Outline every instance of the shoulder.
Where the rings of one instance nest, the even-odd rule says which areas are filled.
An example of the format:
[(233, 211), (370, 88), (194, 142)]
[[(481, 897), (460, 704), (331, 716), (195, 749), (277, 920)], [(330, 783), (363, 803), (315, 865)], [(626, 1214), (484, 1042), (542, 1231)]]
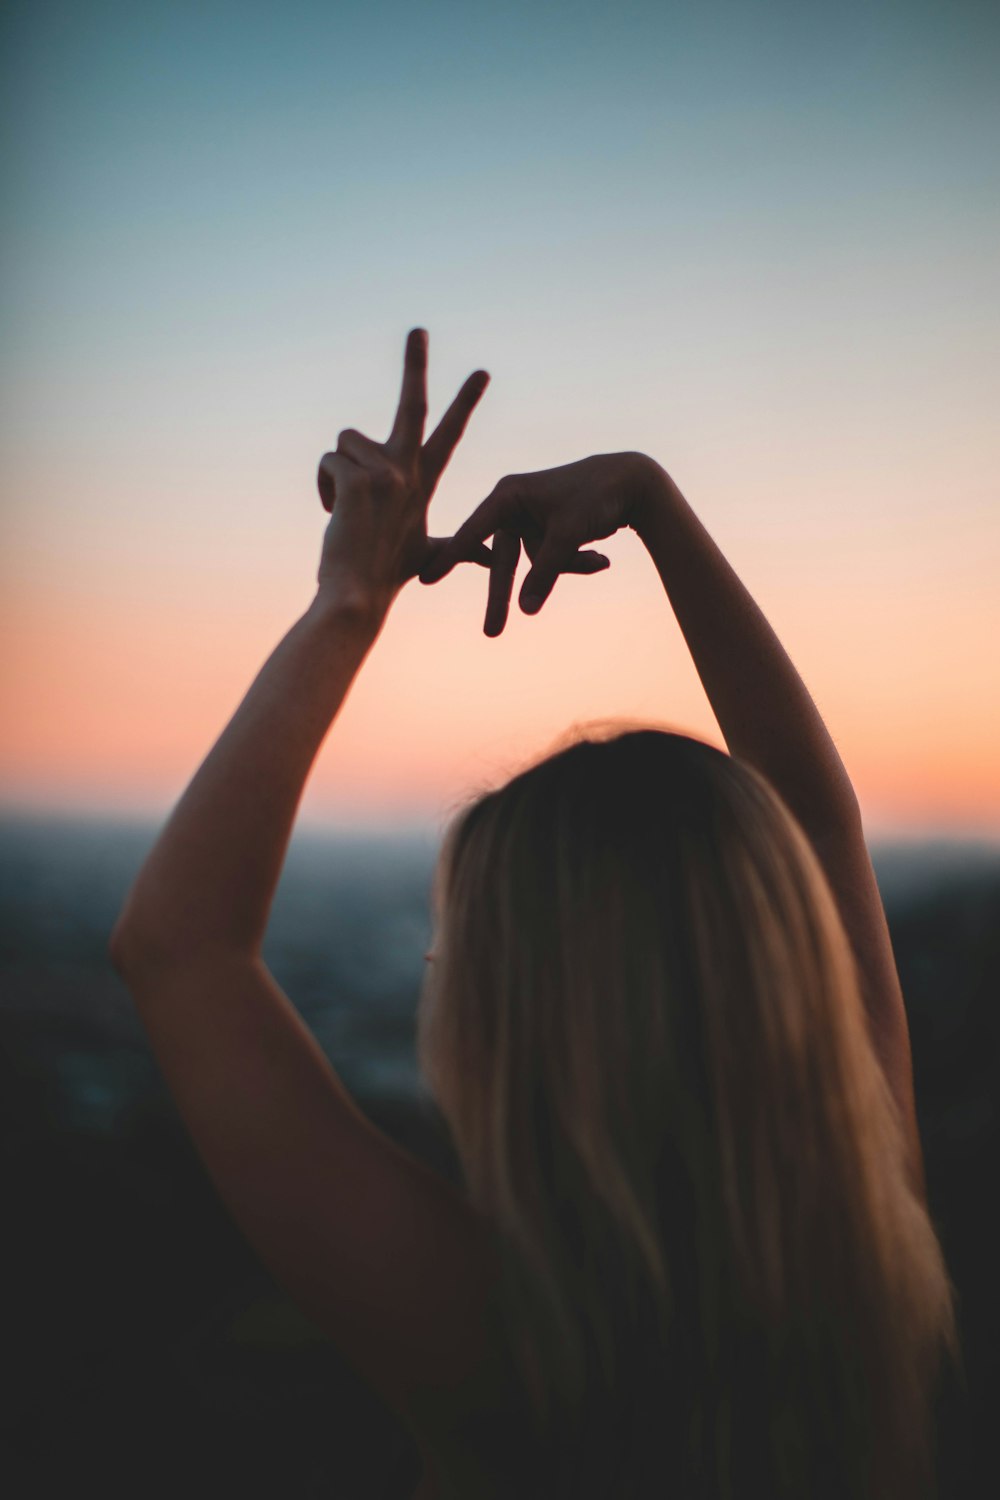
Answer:
[[(494, 1500), (495, 1495), (517, 1492), (523, 1479), (534, 1472), (527, 1396), (513, 1353), (505, 1309), (503, 1276), (493, 1274), (488, 1297), (476, 1312), (475, 1353), (456, 1382), (444, 1387), (429, 1379), (412, 1388), (405, 1413), (400, 1413), (418, 1448), (423, 1465), (421, 1480), (407, 1500), (438, 1500), (439, 1494), (476, 1496), (478, 1500)], [(487, 1263), (495, 1273), (497, 1252), (494, 1238), (488, 1237)]]

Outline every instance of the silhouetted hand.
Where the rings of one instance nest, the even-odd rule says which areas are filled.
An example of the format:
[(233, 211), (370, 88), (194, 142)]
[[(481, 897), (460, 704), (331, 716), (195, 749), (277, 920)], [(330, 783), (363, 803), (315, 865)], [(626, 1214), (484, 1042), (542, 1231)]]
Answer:
[(560, 573), (591, 574), (611, 566), (608, 558), (597, 550), (578, 550), (587, 542), (606, 538), (632, 523), (637, 497), (638, 465), (649, 462), (636, 452), (594, 456), (553, 469), (503, 478), (448, 542), (438, 547), (419, 574), (422, 583), (436, 583), (460, 561), (486, 562), (481, 555), (484, 540), (492, 534), (489, 588), (484, 630), (488, 636), (500, 635), (507, 620), (514, 578), (523, 543), (532, 564), (519, 593), (521, 611), (532, 615), (540, 610)]
[[(449, 539), (431, 539), (427, 533), (427, 510), (436, 485), (490, 379), (484, 370), (470, 375), (426, 443), (423, 438), (427, 409), (426, 381), (428, 336), (423, 329), (413, 329), (407, 339), (401, 395), (392, 431), (386, 443), (379, 443), (351, 428), (340, 432), (335, 451), (324, 455), (319, 465), (318, 484), (321, 501), (332, 517), (325, 533), (318, 579), (320, 590), (365, 609), (385, 610), (405, 582), (434, 560)], [(486, 546), (470, 550), (469, 559), (489, 565), (491, 555)]]

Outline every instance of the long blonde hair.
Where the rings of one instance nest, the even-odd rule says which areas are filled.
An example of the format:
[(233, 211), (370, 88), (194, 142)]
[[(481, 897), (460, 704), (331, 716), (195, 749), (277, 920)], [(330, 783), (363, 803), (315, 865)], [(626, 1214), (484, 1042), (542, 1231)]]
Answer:
[(943, 1351), (956, 1349), (951, 1288), (931, 1220), (908, 1184), (899, 1117), (868, 1037), (853, 956), (829, 887), (807, 838), (770, 785), (749, 766), (688, 735), (645, 729), (587, 734), (472, 803), (450, 829), (439, 865), (441, 915), (435, 959), (419, 1008), (419, 1061), (451, 1130), (471, 1201), (489, 1227), (503, 1268), (494, 1309), (498, 1359), (490, 1384), (435, 1442), (445, 1496), (645, 1497), (894, 1500), (932, 1493), (931, 1401)]

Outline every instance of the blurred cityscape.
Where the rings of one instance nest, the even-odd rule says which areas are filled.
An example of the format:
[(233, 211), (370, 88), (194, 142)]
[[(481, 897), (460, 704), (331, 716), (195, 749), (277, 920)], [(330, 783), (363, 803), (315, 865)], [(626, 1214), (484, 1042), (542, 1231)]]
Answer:
[[(62, 1495), (84, 1480), (106, 1496), (331, 1496), (391, 1500), (411, 1492), (420, 1468), (411, 1441), (392, 1416), (274, 1286), (217, 1199), (162, 1084), (127, 992), (107, 961), (107, 938), (126, 891), (158, 830), (138, 824), (6, 816), (0, 822), (0, 1057), (7, 1348), (11, 1379), (4, 1419), (20, 1496)], [(1000, 845), (939, 842), (874, 846), (873, 855), (908, 1009), (931, 1206), (959, 1297), (968, 1390), (951, 1389), (941, 1403), (941, 1496), (985, 1493), (997, 1461), (987, 1441), (986, 1418), (1000, 1391), (996, 1274), (1000, 1244), (988, 1203), (1000, 1178), (997, 1033), (1000, 992)], [(430, 882), (437, 844), (432, 836), (339, 837), (299, 832), (292, 844), (272, 914), (264, 956), (360, 1104), (383, 1130), (449, 1176), (458, 1173), (444, 1127), (416, 1074), (414, 1012), (430, 933)]]

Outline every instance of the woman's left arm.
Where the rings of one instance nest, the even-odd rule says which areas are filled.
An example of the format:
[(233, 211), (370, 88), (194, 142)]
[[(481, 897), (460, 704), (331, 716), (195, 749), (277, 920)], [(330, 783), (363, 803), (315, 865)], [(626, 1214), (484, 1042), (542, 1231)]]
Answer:
[(436, 545), (426, 534), (426, 507), (487, 381), (483, 371), (471, 376), (425, 444), (427, 335), (414, 329), (407, 342), (401, 400), (391, 435), (383, 445), (349, 429), (320, 463), (319, 492), (330, 514), (314, 600), (269, 657), (232, 719), (188, 786), (132, 887), (111, 940), (111, 957), (131, 990), (170, 1090), (223, 1199), (271, 1270), (364, 1374), (389, 1397), (432, 1368), (437, 1349), (442, 1380), (467, 1357), (460, 1318), (450, 1333), (449, 1309), (465, 1288), (474, 1299), (471, 1213), (457, 1192), (379, 1133), (351, 1101), (314, 1039), (261, 961), (264, 931), (301, 794), (318, 751), (401, 587), (417, 573)]

